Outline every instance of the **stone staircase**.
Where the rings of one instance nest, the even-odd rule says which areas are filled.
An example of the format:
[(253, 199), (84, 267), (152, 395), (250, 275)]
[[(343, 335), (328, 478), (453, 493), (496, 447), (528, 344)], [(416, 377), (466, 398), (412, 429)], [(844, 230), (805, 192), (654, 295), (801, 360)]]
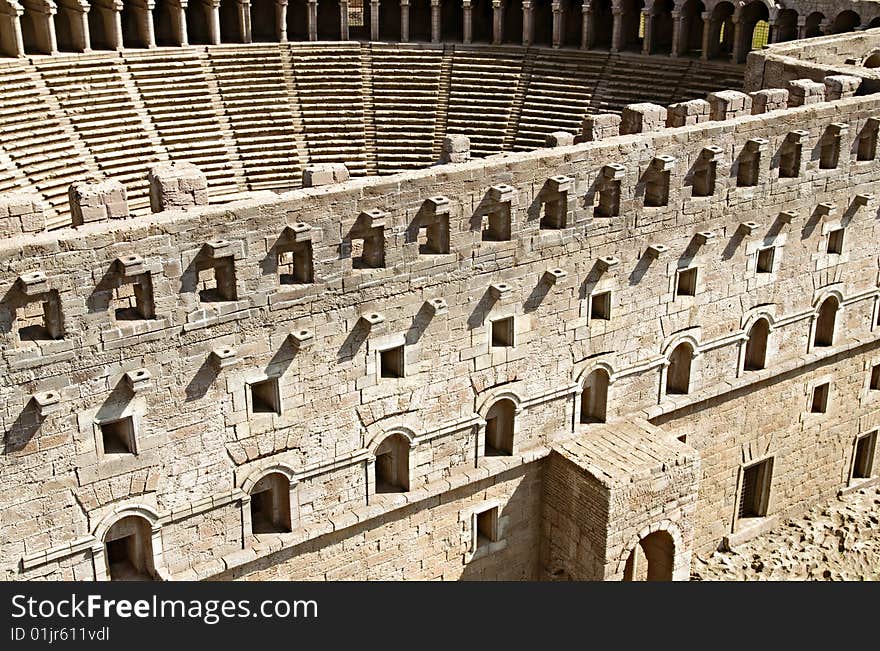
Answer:
[(423, 168), (434, 162), (433, 147), (442, 58), (442, 49), (419, 46), (372, 44), (372, 93), (378, 173), (385, 174), (411, 169)]
[(436, 105), (437, 111), (435, 122), (434, 138), (432, 156), (434, 161), (439, 160), (443, 139), (447, 132), (448, 113), (454, 48), (445, 45), (442, 53), (442, 58), (438, 83), (438, 92)]
[(297, 145), (298, 131), (289, 106), (290, 101), (284, 81), (284, 70), (278, 46), (272, 45), (253, 45), (249, 46), (222, 46), (209, 48), (207, 52), (208, 59), (218, 86), (224, 112), (229, 122), (243, 168), (248, 190), (271, 189), (291, 189), (300, 187), (304, 162), (300, 158)]
[(682, 78), (676, 90), (675, 97), (683, 99), (689, 99), (704, 98), (709, 93), (721, 90), (742, 90), (744, 86), (744, 67), (728, 63), (691, 60), (689, 70)]

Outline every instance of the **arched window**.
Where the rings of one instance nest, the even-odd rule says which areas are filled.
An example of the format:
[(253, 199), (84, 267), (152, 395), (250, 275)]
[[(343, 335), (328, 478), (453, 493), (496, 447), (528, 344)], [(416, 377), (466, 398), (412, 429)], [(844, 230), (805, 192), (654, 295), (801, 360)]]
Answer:
[(825, 17), (821, 12), (813, 12), (806, 17), (805, 24), (805, 37), (808, 38), (814, 37), (822, 35), (821, 28), (821, 24)]
[(287, 476), (277, 471), (266, 475), (256, 482), (250, 492), (250, 509), (252, 533), (257, 534), (291, 532), (290, 482)]
[(603, 369), (596, 369), (589, 374), (585, 381), (581, 392), (580, 423), (606, 423), (607, 395), (609, 380), (608, 373)]
[[(412, 42), (431, 42), (432, 28), (431, 7), (430, 0), (410, 0), (409, 21), (409, 40)], [(462, 7), (459, 2), (458, 7), (459, 13), (462, 13)], [(454, 7), (456, 3), (452, 3)]]
[[(492, 0), (472, 0), (471, 7), (471, 41), (474, 43), (491, 43), (493, 39), (493, 22), (494, 10)], [(456, 11), (461, 11), (461, 5)], [(455, 3), (443, 3), (446, 4), (457, 4)]]
[(702, 48), (702, 43), (704, 24), (702, 13), (706, 11), (704, 3), (700, 0), (686, 0), (681, 11), (681, 33), (679, 45), (679, 54), (687, 54), (700, 52)]
[(564, 5), (562, 37), (562, 45), (568, 47), (579, 48), (582, 43), (583, 11), (583, 0), (568, 0)]
[(776, 42), (784, 42), (797, 39), (798, 30), (797, 27), (798, 14), (795, 10), (789, 9), (783, 9), (779, 11), (775, 26)]
[(825, 299), (820, 307), (815, 327), (814, 346), (819, 347), (833, 346), (837, 312), (839, 308), (839, 303), (836, 297), (832, 296)]
[(177, 46), (181, 44), (179, 23), (180, 17), (178, 6), (170, 0), (156, 0), (153, 16), (155, 39), (157, 46)]
[(740, 51), (740, 59), (737, 63), (744, 62), (748, 51), (762, 47), (768, 42), (769, 30), (769, 12), (767, 7), (761, 0), (753, 0), (741, 10), (742, 39)]
[(405, 492), (409, 490), (410, 483), (409, 472), (409, 454), (410, 444), (408, 438), (401, 434), (394, 434), (384, 439), (376, 450), (375, 469), (375, 481), (376, 493), (384, 493)]
[(669, 359), (669, 364), (667, 368), (666, 387), (666, 394), (672, 395), (677, 394), (687, 394), (689, 390), (692, 358), (693, 358), (693, 348), (689, 343), (683, 342), (677, 346), (672, 352)]
[(710, 22), (709, 44), (707, 58), (712, 59), (724, 59), (729, 57), (733, 49), (734, 27), (733, 22), (734, 6), (729, 1), (719, 2), (712, 11)]
[(151, 525), (145, 518), (135, 515), (130, 515), (120, 519), (109, 528), (103, 539), (105, 558), (109, 579), (115, 581), (153, 580), (155, 576), (154, 558), (153, 558)]
[(494, 403), (487, 413), (486, 418), (485, 447), (485, 456), (513, 455), (515, 420), (515, 405), (512, 400), (504, 398)]
[(651, 53), (661, 53), (666, 54), (671, 53), (673, 26), (672, 12), (674, 8), (674, 4), (673, 0), (655, 0), (653, 7), (651, 21), (652, 38), (651, 41)]
[(219, 10), (220, 32), (220, 37), (221, 43), (244, 43), (242, 31), (241, 19), (237, 0), (221, 0)]
[(839, 33), (852, 32), (861, 24), (861, 18), (857, 13), (851, 10), (845, 10), (838, 14), (835, 19), (831, 29), (831, 32), (835, 34)]
[(624, 581), (670, 581), (673, 575), (673, 571), (675, 547), (673, 538), (668, 532), (660, 530), (650, 534), (641, 540), (630, 553), (624, 569)]
[(769, 334), (769, 323), (767, 319), (760, 318), (754, 323), (749, 331), (745, 351), (745, 357), (744, 366), (745, 370), (759, 370), (765, 368), (766, 362), (767, 343)]

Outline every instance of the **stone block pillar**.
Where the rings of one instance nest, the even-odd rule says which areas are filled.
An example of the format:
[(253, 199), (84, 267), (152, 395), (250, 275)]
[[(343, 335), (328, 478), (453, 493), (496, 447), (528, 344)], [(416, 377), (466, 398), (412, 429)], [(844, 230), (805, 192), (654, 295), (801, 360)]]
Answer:
[(399, 0), (400, 4), (400, 23), (401, 42), (409, 42), (410, 12), (409, 0)]
[(855, 76), (843, 75), (831, 75), (825, 77), (824, 81), (825, 91), (825, 101), (831, 101), (853, 97), (861, 84), (861, 79)]
[(431, 0), (431, 43), (440, 43), (442, 32), (442, 20), (440, 0)]
[(665, 127), (667, 120), (667, 109), (660, 105), (649, 103), (629, 104), (623, 108), (621, 115), (620, 134), (632, 134), (656, 131)]
[(370, 0), (370, 5), (371, 9), (370, 16), (370, 37), (372, 41), (379, 41), (379, 0)]
[(681, 36), (683, 21), (683, 17), (680, 10), (673, 10), (671, 14), (673, 22), (673, 29), (670, 56), (677, 57), (683, 53), (683, 48)]
[(641, 13), (644, 18), (644, 32), (642, 48), (642, 54), (648, 55), (651, 54), (653, 43), (653, 16), (649, 9), (643, 9)]
[(440, 161), (441, 164), (466, 162), (470, 159), (470, 141), (468, 137), (463, 135), (454, 135), (443, 138)]
[(120, 182), (113, 180), (87, 181), (73, 183), (68, 189), (72, 226), (78, 226), (88, 223), (114, 219), (127, 218), (129, 214), (126, 189)]
[(501, 44), (503, 37), (503, 5), (501, 0), (492, 0), (493, 10), (493, 44), (497, 45)]
[(89, 29), (88, 24), (88, 13), (90, 9), (89, 4), (84, 0), (57, 0), (56, 3), (59, 11), (68, 15), (70, 21), (73, 40), (73, 48), (78, 51), (83, 52), (87, 52), (91, 50)]
[(703, 20), (703, 26), (701, 50), (701, 60), (708, 60), (710, 55), (710, 34), (712, 25), (711, 16), (711, 12), (702, 12), (701, 17)]
[[(557, 48), (561, 47), (563, 36), (564, 9), (560, 0), (553, 0), (551, 7), (553, 19), (552, 28), (552, 47)], [(572, 20), (576, 17), (572, 16)]]
[(208, 192), (207, 181), (204, 173), (191, 163), (180, 162), (176, 163), (161, 163), (151, 168), (148, 175), (150, 186), (150, 200), (152, 212), (160, 212), (171, 209), (202, 205), (206, 205), (208, 201)]
[(470, 44), (472, 41), (472, 5), (471, 0), (463, 0), (463, 44)]
[(279, 42), (283, 43), (287, 42), (287, 10), (288, 4), (287, 0), (276, 0), (275, 6), (276, 8), (276, 36)]
[(618, 52), (622, 49), (623, 29), (623, 8), (616, 4), (612, 7), (613, 23), (612, 29), (611, 50), (613, 52)]
[(620, 135), (621, 131), (621, 116), (616, 114), (606, 113), (586, 116), (583, 121), (581, 134), (578, 140), (580, 142), (601, 140), (608, 137), (612, 137)]
[(36, 195), (23, 192), (9, 192), (0, 195), (0, 237), (18, 235), (24, 233), (32, 233), (44, 230), (46, 226), (44, 213), (40, 197)]
[(302, 185), (304, 188), (309, 187), (317, 187), (337, 183), (341, 183), (349, 180), (350, 174), (344, 163), (323, 163), (310, 165), (303, 170)]
[(521, 8), (523, 15), (523, 19), (522, 46), (529, 46), (533, 44), (534, 38), (534, 12), (531, 0), (521, 0)]

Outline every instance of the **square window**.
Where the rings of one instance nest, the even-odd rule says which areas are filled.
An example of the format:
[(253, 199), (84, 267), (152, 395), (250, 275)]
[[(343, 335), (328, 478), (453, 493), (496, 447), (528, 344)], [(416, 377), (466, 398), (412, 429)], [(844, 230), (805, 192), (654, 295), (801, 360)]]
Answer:
[(853, 465), (852, 476), (853, 479), (866, 479), (871, 477), (873, 472), (873, 463), (875, 454), (877, 439), (877, 430), (858, 438), (856, 442)]
[(497, 541), (499, 537), (498, 524), (498, 517), (499, 509), (497, 506), (475, 514), (474, 533), (476, 540), (475, 549), (486, 547), (492, 543)]
[(611, 314), (611, 292), (602, 292), (591, 296), (590, 311), (590, 318), (595, 319), (610, 320)]
[(772, 273), (774, 260), (775, 248), (773, 247), (768, 247), (759, 250), (757, 256), (756, 273)]
[(814, 387), (811, 401), (810, 410), (811, 413), (826, 413), (827, 409), (827, 405), (830, 387), (830, 383), (827, 382)]
[(880, 364), (872, 366), (870, 377), (869, 389), (873, 391), (880, 391)]
[(400, 346), (379, 352), (380, 378), (400, 378), (404, 377), (405, 359), (404, 350), (404, 346)]
[(491, 343), (492, 347), (514, 347), (514, 317), (510, 317), (497, 320), (491, 322)]
[(286, 247), (278, 251), (277, 258), (279, 281), (281, 285), (302, 284), (310, 284), (314, 281), (313, 276), (312, 253), (311, 242), (301, 242)]
[(676, 296), (695, 296), (696, 292), (697, 276), (697, 267), (693, 268), (678, 270), (678, 276), (676, 290)]
[(841, 254), (843, 251), (844, 231), (843, 227), (829, 232), (828, 236), (827, 253), (832, 254)]
[(268, 378), (270, 379), (249, 384), (252, 413), (270, 413), (281, 414), (281, 405), (278, 378)]
[(132, 416), (116, 419), (118, 420), (107, 421), (99, 423), (102, 440), (103, 454), (106, 456), (128, 454), (134, 454), (136, 450), (135, 445), (135, 439), (134, 422)]

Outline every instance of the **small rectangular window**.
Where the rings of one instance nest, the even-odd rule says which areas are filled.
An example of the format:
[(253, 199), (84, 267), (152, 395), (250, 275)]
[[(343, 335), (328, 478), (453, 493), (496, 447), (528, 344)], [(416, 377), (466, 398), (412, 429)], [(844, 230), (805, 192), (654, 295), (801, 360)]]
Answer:
[(249, 385), (251, 401), (252, 413), (270, 413), (281, 414), (281, 410), (279, 384), (277, 378), (270, 378), (266, 380), (253, 383)]
[(611, 292), (603, 292), (591, 295), (590, 310), (590, 318), (595, 319), (610, 320), (611, 316)]
[(514, 347), (514, 317), (510, 317), (497, 320), (491, 322), (491, 343), (493, 347)]
[(843, 227), (829, 232), (828, 236), (827, 253), (832, 254), (840, 254), (843, 252), (844, 232)]
[(697, 268), (693, 268), (678, 270), (678, 275), (676, 289), (676, 296), (695, 296), (696, 292), (697, 278)]
[(135, 441), (134, 422), (132, 416), (116, 419), (118, 420), (107, 421), (99, 423), (99, 428), (101, 433), (103, 448), (103, 454), (106, 456), (114, 455), (135, 454)]
[(852, 475), (852, 479), (866, 479), (871, 477), (873, 472), (873, 463), (875, 454), (877, 439), (877, 430), (857, 439), (856, 443)]
[(744, 468), (738, 513), (740, 518), (763, 517), (767, 515), (767, 511), (772, 474), (772, 457)]
[(400, 346), (379, 352), (380, 378), (400, 378), (404, 377), (404, 369), (405, 363), (404, 346)]
[(281, 285), (302, 284), (311, 284), (313, 280), (312, 246), (310, 241), (306, 241), (287, 246), (278, 251), (278, 265), (279, 281)]
[(756, 273), (772, 273), (773, 269), (774, 255), (775, 250), (774, 247), (769, 247), (758, 250), (757, 257)]
[(826, 413), (830, 387), (830, 384), (827, 382), (814, 387), (812, 396), (810, 409), (811, 413)]
[(869, 389), (873, 391), (880, 391), (880, 363), (872, 367), (871, 371)]
[(475, 514), (475, 529), (476, 543), (475, 547), (477, 549), (489, 546), (492, 542), (496, 542), (499, 538), (498, 523), (498, 517), (499, 509), (497, 506)]

